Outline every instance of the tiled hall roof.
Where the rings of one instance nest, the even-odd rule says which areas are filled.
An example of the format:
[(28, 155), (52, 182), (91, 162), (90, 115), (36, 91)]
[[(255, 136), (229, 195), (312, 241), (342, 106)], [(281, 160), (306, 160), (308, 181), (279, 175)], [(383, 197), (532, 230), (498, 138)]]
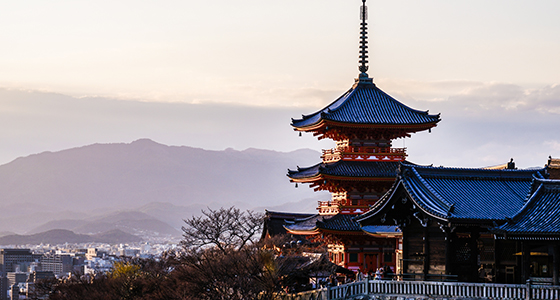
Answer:
[(509, 170), (470, 169), (454, 168), (432, 167), (402, 164), (397, 180), (389, 192), (381, 199), (366, 213), (357, 218), (361, 222), (376, 215), (401, 198), (396, 194), (404, 189), (404, 194), (408, 195), (416, 206), (427, 214), (439, 219), (460, 221), (465, 220), (500, 220), (504, 221), (518, 212), (523, 206), (530, 190), (533, 178), (543, 178), (544, 169), (530, 170)]
[(520, 211), (503, 225), (495, 229), (496, 233), (504, 234), (511, 238), (516, 237), (528, 238), (529, 237), (544, 236), (560, 238), (560, 180), (535, 179), (533, 186), (533, 191), (530, 195), (527, 202)]

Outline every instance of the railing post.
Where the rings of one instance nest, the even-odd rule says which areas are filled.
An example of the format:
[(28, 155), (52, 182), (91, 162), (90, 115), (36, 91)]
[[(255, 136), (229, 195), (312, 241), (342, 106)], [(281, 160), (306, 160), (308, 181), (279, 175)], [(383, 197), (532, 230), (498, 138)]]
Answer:
[(531, 300), (532, 295), (530, 294), (532, 294), (531, 279), (529, 279), (531, 278), (527, 279), (526, 284), (526, 295), (525, 300)]
[(326, 296), (326, 300), (331, 300), (331, 285), (329, 284), (327, 284)]
[(369, 277), (367, 274), (364, 278), (364, 280), (365, 286), (364, 291), (366, 295), (369, 295)]

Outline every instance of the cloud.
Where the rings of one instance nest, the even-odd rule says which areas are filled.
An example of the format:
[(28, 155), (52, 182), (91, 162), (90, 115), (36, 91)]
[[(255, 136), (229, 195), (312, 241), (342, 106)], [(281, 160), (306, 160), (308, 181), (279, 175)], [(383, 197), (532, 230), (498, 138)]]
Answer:
[(399, 80), (383, 79), (378, 81), (378, 86), (386, 92), (388, 92), (396, 98), (405, 102), (411, 102), (411, 104), (417, 102), (436, 102), (447, 101), (450, 95), (454, 95), (466, 90), (472, 89), (483, 86), (484, 83), (475, 81), (457, 80), (424, 81), (414, 80)]
[[(19, 156), (46, 151), (53, 151), (96, 143), (130, 142), (140, 138), (149, 138), (166, 145), (184, 145), (209, 149), (224, 149), (230, 147), (241, 150), (249, 147), (285, 151), (306, 148), (318, 150), (332, 148), (334, 144), (329, 140), (319, 141), (309, 133), (298, 138), (290, 126), (290, 119), (313, 112), (337, 98), (345, 89), (324, 89), (312, 86), (300, 88), (248, 88), (246, 94), (256, 98), (276, 97), (292, 105), (271, 105), (251, 106), (229, 103), (209, 103), (201, 93), (201, 103), (128, 101), (102, 97), (73, 97), (61, 94), (34, 91), (0, 89), (0, 138), (4, 145), (0, 151), (0, 163), (5, 163)], [(407, 146), (411, 162), (426, 164), (479, 167), (503, 163), (513, 156), (520, 167), (541, 166), (549, 155), (560, 156), (560, 121), (559, 114), (560, 85), (551, 85), (536, 89), (524, 88), (514, 84), (459, 81), (435, 82), (398, 82), (389, 84), (382, 82), (377, 85), (405, 104), (415, 108), (441, 114), (442, 121), (431, 132), (414, 133), (410, 139), (394, 141), (394, 147)]]
[(519, 85), (500, 83), (489, 83), (481, 86), (468, 89), (456, 95), (450, 96), (449, 100), (465, 110), (484, 111), (495, 110), (504, 111), (536, 111), (542, 113), (560, 114), (560, 85), (549, 85), (539, 89), (525, 89)]
[[(453, 83), (439, 82), (420, 85), (419, 97), (413, 89), (408, 90), (413, 99), (402, 101), (416, 109), (430, 109), (431, 113), (441, 113), (442, 120), (431, 134), (419, 133), (406, 141), (411, 161), (418, 163), (454, 166), (479, 167), (503, 163), (513, 157), (520, 167), (542, 166), (549, 155), (560, 156), (560, 131), (556, 130), (560, 127), (560, 85), (549, 85), (539, 88), (526, 88), (513, 84), (492, 82), (488, 83), (467, 82)], [(447, 89), (448, 95), (436, 94), (440, 101), (432, 101), (436, 96), (430, 96), (430, 90), (438, 86)]]
[(544, 141), (543, 144), (544, 146), (549, 148), (553, 150), (556, 152), (556, 156), (560, 156), (560, 141), (558, 140), (546, 140), (548, 141)]

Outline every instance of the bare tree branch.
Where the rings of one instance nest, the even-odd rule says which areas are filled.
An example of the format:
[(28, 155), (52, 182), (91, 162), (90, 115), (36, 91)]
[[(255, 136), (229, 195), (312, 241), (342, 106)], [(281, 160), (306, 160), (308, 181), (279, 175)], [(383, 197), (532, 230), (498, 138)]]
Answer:
[(248, 244), (255, 242), (257, 234), (262, 230), (264, 214), (248, 210), (244, 212), (239, 209), (234, 207), (226, 208), (202, 210), (202, 216), (194, 216), (189, 219), (184, 220), (186, 225), (182, 227), (184, 238), (181, 245), (186, 249), (202, 249), (210, 247), (215, 247), (224, 253), (228, 250), (240, 250)]

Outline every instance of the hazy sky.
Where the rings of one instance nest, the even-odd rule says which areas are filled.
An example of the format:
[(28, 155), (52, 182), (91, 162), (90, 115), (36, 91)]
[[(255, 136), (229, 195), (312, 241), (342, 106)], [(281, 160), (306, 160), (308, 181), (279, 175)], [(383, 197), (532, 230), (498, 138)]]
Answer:
[[(165, 144), (184, 145), (214, 149), (255, 147), (285, 151), (306, 147), (318, 149), (332, 147), (328, 142), (318, 142), (310, 135), (299, 138), (289, 127), (290, 118), (313, 112), (332, 101), (350, 87), (357, 73), (360, 0), (208, 1), (3, 1), (0, 15), (0, 165), (21, 156), (95, 143), (130, 142), (139, 138), (150, 138)], [(520, 166), (542, 166), (549, 155), (560, 157), (560, 20), (560, 1), (473, 0), (469, 1), (430, 0), (375, 1), (369, 0), (370, 74), (383, 90), (412, 107), (442, 114), (442, 122), (430, 133), (415, 134), (412, 139), (395, 141), (395, 146), (407, 145), (411, 161), (448, 165), (481, 166), (502, 163), (514, 157)]]

